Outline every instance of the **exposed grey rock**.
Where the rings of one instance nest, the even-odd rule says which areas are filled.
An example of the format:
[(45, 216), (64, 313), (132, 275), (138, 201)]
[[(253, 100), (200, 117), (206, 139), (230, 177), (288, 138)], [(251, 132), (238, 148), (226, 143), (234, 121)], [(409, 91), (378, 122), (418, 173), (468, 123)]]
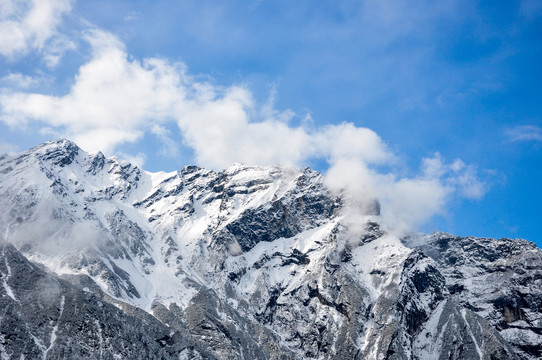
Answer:
[(178, 359), (178, 354), (187, 351), (202, 358), (213, 358), (203, 347), (193, 340), (190, 334), (166, 326), (151, 316), (139, 317), (128, 314), (101, 299), (85, 288), (79, 288), (31, 263), (10, 244), (0, 244), (0, 272), (3, 285), (0, 289), (0, 307), (2, 311), (0, 323), (0, 356), (4, 359), (17, 359), (21, 358), (36, 359), (149, 359), (153, 358)]
[(446, 279), (446, 286), (452, 294), (454, 301), (484, 318), (492, 325), (513, 348), (517, 355), (522, 359), (537, 359), (542, 357), (542, 251), (533, 243), (524, 240), (476, 238), (472, 237), (459, 237), (443, 233), (436, 233), (419, 240), (407, 240), (407, 243), (417, 247), (437, 262), (440, 271)]

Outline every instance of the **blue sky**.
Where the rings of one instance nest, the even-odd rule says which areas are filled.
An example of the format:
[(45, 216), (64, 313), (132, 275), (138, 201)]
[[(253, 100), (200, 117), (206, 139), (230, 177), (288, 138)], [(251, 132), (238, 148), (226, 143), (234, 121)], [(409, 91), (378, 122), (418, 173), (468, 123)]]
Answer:
[(538, 89), (542, 80), (542, 1), (265, 1), (86, 1), (46, 0), (30, 2), (6, 0), (0, 6), (0, 152), (16, 152), (52, 138), (67, 137), (78, 142), (86, 150), (103, 152), (141, 163), (144, 169), (171, 171), (192, 163), (219, 169), (235, 161), (258, 164), (289, 162), (297, 166), (311, 166), (327, 174), (331, 186), (350, 189), (359, 197), (381, 197), (390, 217), (400, 218), (403, 224), (425, 231), (442, 230), (461, 235), (525, 238), (542, 245), (542, 189), (542, 92)]

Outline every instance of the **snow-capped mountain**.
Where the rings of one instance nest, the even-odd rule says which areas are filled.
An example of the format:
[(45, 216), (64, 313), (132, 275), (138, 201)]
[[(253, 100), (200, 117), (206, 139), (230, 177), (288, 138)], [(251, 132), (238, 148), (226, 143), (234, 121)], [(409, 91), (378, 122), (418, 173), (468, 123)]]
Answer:
[(461, 238), (442, 233), (398, 238), (381, 224), (378, 203), (369, 199), (354, 222), (342, 195), (331, 192), (318, 172), (285, 167), (252, 167), (236, 164), (219, 173), (191, 166), (175, 173), (149, 173), (121, 160), (84, 152), (70, 141), (48, 142), (17, 155), (0, 157), (0, 225), (4, 242), (0, 262), (2, 316), (0, 322), (0, 357), (5, 358), (80, 358), (331, 359), (536, 359), (542, 356), (542, 252), (534, 244), (520, 240)]

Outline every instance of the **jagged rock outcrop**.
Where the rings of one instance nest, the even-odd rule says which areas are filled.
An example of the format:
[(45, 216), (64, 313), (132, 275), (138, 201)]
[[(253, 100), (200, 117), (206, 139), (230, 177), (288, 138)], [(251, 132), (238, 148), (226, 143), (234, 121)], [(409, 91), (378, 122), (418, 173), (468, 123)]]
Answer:
[(407, 239), (406, 244), (416, 247), (434, 259), (446, 280), (446, 285), (456, 303), (472, 311), (488, 321), (514, 349), (520, 359), (536, 359), (542, 357), (542, 251), (533, 243), (523, 240), (477, 238), (473, 237), (459, 237), (444, 233), (436, 233), (420, 239)]

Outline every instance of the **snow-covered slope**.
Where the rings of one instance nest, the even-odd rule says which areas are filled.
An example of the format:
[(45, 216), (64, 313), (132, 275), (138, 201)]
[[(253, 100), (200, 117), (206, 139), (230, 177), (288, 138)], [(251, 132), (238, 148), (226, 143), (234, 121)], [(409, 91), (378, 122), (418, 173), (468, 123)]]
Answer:
[[(358, 226), (352, 227), (352, 219), (344, 220), (345, 207), (340, 195), (329, 192), (318, 172), (282, 167), (252, 167), (236, 164), (221, 172), (215, 172), (192, 166), (170, 173), (149, 173), (116, 158), (107, 159), (100, 153), (88, 154), (69, 141), (61, 140), (38, 146), (24, 153), (0, 158), (0, 223), (4, 240), (13, 244), (29, 259), (68, 281), (76, 288), (85, 289), (130, 315), (150, 314), (173, 333), (185, 334), (194, 345), (186, 356), (229, 359), (234, 358), (261, 358), (460, 359), (521, 358), (534, 359), (538, 350), (524, 351), (512, 335), (494, 321), (496, 315), (467, 305), (475, 290), (463, 291), (461, 298), (450, 284), (452, 270), (442, 269), (441, 259), (422, 245), (431, 243), (431, 238), (418, 240), (420, 246), (408, 245), (379, 225), (378, 203), (357, 219)], [(4, 296), (7, 300), (15, 293), (3, 271)], [(540, 266), (540, 250), (533, 248), (533, 261)], [(159, 356), (179, 358), (173, 350)], [(532, 319), (541, 313), (540, 307), (532, 310)], [(0, 351), (4, 355), (9, 349), (9, 341)], [(538, 286), (532, 296), (542, 296)]]

